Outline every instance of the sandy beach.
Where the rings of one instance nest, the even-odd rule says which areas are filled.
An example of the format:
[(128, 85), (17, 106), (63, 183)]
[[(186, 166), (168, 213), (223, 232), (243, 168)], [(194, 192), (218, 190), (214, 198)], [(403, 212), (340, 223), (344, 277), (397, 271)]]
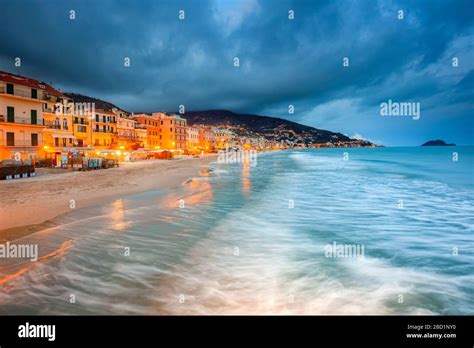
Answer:
[[(38, 168), (38, 177), (5, 181), (0, 181), (0, 241), (10, 241), (28, 234), (34, 229), (33, 225), (45, 222), (71, 210), (108, 202), (119, 197), (144, 192), (148, 190), (165, 189), (180, 185), (190, 177), (199, 175), (199, 171), (207, 169), (209, 163), (215, 160), (215, 156), (207, 156), (199, 158), (184, 157), (172, 160), (147, 160), (135, 162), (124, 162), (117, 168), (84, 172), (73, 172), (61, 170)], [(26, 227), (19, 230), (20, 225)]]

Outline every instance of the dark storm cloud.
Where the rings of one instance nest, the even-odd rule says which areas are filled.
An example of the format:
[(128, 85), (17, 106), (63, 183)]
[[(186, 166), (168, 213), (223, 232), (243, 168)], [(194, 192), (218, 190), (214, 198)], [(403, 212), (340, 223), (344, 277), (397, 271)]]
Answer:
[[(438, 120), (442, 110), (458, 113), (459, 127), (452, 126), (452, 133), (467, 143), (472, 125), (473, 17), (471, 1), (308, 1), (232, 0), (210, 1), (67, 1), (37, 1), (1, 2), (0, 20), (7, 29), (0, 31), (0, 68), (45, 80), (67, 91), (73, 91), (109, 100), (126, 109), (139, 111), (174, 110), (182, 103), (189, 110), (224, 108), (247, 113), (263, 113), (282, 116), (311, 125), (352, 133), (359, 132), (370, 138), (381, 139), (388, 144), (415, 141), (444, 129)], [(422, 102), (430, 117), (419, 123), (425, 131), (400, 122), (389, 125), (377, 114), (379, 103), (390, 98)], [(14, 57), (21, 57), (23, 65), (19, 70), (12, 67)], [(459, 57), (460, 67), (453, 69), (451, 62), (453, 54)], [(350, 57), (350, 68), (342, 67), (342, 57)], [(296, 115), (287, 115), (288, 104), (295, 105)], [(240, 57), (241, 68), (233, 68), (233, 57)], [(124, 57), (131, 57), (131, 66), (127, 69), (123, 65)], [(288, 20), (288, 9), (295, 10), (295, 21)], [(185, 10), (186, 20), (178, 20), (179, 9)], [(69, 20), (69, 10), (76, 11), (76, 20)], [(398, 20), (396, 12), (404, 10), (404, 20)]]

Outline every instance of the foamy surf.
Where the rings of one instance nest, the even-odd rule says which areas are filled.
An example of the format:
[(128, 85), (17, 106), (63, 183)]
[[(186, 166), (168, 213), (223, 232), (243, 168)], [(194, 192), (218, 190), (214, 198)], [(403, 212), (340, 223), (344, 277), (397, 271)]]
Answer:
[[(472, 234), (474, 219), (472, 148), (458, 149), (465, 161), (452, 166), (444, 149), (332, 149), (268, 153), (260, 158), (256, 167), (246, 167), (239, 164), (214, 164), (213, 175), (194, 178), (173, 190), (149, 192), (124, 198), (103, 206), (78, 210), (57, 219), (23, 240), (38, 244), (44, 255), (50, 255), (26, 269), (22, 266), (0, 285), (0, 313), (5, 314), (388, 314), (465, 314), (474, 312), (474, 278), (472, 273), (474, 238)], [(362, 257), (326, 253), (328, 246), (364, 246)], [(71, 304), (68, 297), (75, 294), (76, 304)], [(7, 267), (5, 260), (0, 260), (0, 266)], [(348, 161), (344, 161), (344, 152), (348, 152)]]

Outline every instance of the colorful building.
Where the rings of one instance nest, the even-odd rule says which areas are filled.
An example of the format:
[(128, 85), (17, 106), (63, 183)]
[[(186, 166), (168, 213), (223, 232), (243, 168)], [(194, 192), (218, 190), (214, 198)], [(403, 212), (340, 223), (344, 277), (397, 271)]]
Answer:
[(10, 73), (0, 71), (0, 159), (25, 159), (38, 157), (43, 146), (43, 110), (46, 106), (48, 101), (54, 101), (63, 94), (47, 84), (37, 80)]
[(223, 128), (213, 128), (212, 131), (214, 133), (215, 141), (215, 148), (218, 150), (222, 150), (228, 148), (232, 145), (234, 137), (233, 133), (227, 129)]
[(117, 117), (117, 131), (118, 145), (119, 149), (125, 149), (130, 150), (137, 149), (140, 145), (136, 135), (135, 128), (136, 121), (135, 120), (123, 117)]
[(160, 112), (158, 113), (153, 113), (152, 116), (155, 119), (159, 121), (160, 146), (162, 149), (173, 150), (177, 150), (184, 151), (186, 148), (186, 120), (180, 116), (175, 114), (169, 114)]
[(145, 144), (146, 148), (151, 149), (161, 149), (160, 140), (160, 129), (158, 120), (157, 120), (150, 115), (146, 114), (135, 114), (130, 118), (137, 122), (136, 126), (138, 130), (139, 129), (145, 127), (147, 134), (147, 143)]
[(92, 119), (92, 143), (95, 148), (102, 149), (111, 149), (118, 146), (117, 139), (117, 117), (114, 112), (106, 110), (99, 110), (101, 109), (95, 111), (95, 115)]
[(204, 152), (213, 152), (215, 149), (215, 137), (211, 127), (209, 126), (198, 126), (199, 134), (199, 149)]
[(188, 126), (187, 128), (186, 126), (186, 149), (191, 152), (198, 152), (199, 150), (199, 128), (195, 127)]

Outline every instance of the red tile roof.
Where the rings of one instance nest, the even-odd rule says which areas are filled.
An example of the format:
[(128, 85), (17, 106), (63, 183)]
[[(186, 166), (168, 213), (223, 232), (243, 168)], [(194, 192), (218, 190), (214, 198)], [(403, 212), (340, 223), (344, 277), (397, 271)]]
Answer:
[(40, 81), (30, 78), (2, 71), (0, 71), (0, 81), (5, 81), (5, 82), (17, 84), (30, 87), (45, 91), (51, 95), (55, 95), (61, 97), (66, 97), (60, 91), (54, 88), (50, 85)]

